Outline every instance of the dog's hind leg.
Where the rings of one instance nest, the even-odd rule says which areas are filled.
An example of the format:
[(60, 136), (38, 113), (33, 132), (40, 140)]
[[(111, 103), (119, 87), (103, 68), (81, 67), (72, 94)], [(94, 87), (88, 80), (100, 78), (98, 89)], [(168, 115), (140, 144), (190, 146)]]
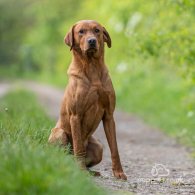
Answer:
[(49, 143), (54, 144), (65, 146), (68, 144), (68, 139), (66, 134), (64, 130), (60, 128), (56, 127), (52, 129), (51, 132), (51, 133), (48, 140)]
[[(101, 143), (96, 139), (92, 136), (89, 139), (88, 144), (86, 150), (86, 165), (88, 169), (91, 167), (96, 165), (101, 162), (103, 153), (103, 148)], [(89, 169), (89, 173), (90, 172), (96, 176), (100, 176), (100, 173), (96, 171), (90, 171)]]
[(55, 127), (55, 129), (54, 127), (51, 131), (51, 133), (49, 137), (48, 142), (52, 144), (58, 144), (56, 145), (66, 146), (68, 143), (68, 138), (66, 134), (64, 129), (61, 128), (61, 123), (60, 119), (59, 119)]

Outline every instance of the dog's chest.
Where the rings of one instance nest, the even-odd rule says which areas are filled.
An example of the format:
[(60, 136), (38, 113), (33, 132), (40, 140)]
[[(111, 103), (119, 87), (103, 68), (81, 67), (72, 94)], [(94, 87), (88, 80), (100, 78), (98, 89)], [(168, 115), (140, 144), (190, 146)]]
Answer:
[(109, 102), (109, 92), (102, 83), (101, 81), (98, 81), (93, 83), (92, 82), (90, 90), (93, 97), (93, 94), (95, 94), (96, 98), (95, 97), (94, 101), (98, 101), (104, 108)]

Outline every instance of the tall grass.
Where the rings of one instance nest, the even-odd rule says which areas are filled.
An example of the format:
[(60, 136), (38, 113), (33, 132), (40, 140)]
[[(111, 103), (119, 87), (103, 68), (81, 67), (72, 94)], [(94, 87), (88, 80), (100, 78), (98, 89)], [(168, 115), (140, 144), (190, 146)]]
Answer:
[(106, 193), (94, 185), (90, 180), (91, 180), (90, 176), (83, 172), (82, 173), (72, 157), (66, 153), (64, 149), (54, 147), (47, 144), (47, 139), (51, 128), (54, 124), (52, 120), (47, 116), (43, 110), (38, 104), (34, 95), (23, 91), (19, 91), (10, 93), (0, 100), (0, 180), (0, 194), (54, 194), (79, 195), (90, 194), (101, 195)]

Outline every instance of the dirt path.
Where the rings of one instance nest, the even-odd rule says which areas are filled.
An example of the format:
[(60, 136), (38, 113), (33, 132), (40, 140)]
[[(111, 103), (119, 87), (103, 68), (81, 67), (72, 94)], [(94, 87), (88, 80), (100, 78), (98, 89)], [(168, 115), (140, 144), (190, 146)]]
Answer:
[[(136, 117), (116, 110), (115, 116), (119, 149), (122, 163), (125, 171), (128, 177), (128, 181), (127, 182), (116, 180), (112, 175), (110, 154), (103, 130), (102, 126), (101, 124), (95, 134), (104, 145), (104, 155), (103, 160), (100, 165), (96, 166), (94, 169), (101, 171), (102, 176), (94, 179), (97, 184), (108, 189), (117, 190), (117, 194), (129, 194), (129, 192), (133, 192), (136, 194), (167, 194), (165, 195), (174, 194), (195, 194), (195, 165), (186, 148), (176, 143), (176, 141), (164, 135), (162, 132), (152, 128)], [(63, 91), (49, 86), (29, 82), (15, 85), (16, 86), (24, 87), (36, 93), (41, 103), (51, 117), (58, 118), (59, 106), (63, 95)], [(6, 93), (11, 87), (11, 85), (5, 84), (0, 84), (0, 96)]]

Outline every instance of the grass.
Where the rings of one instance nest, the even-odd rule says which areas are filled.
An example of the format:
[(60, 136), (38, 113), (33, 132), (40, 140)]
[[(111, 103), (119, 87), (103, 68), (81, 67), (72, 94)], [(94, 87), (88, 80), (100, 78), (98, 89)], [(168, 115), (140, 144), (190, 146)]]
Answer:
[(159, 128), (169, 135), (178, 139), (178, 141), (188, 146), (195, 148), (195, 129), (194, 110), (193, 103), (191, 106), (189, 103), (189, 98), (186, 98), (190, 92), (185, 82), (177, 76), (175, 75), (173, 70), (168, 71), (161, 68), (160, 70), (154, 70), (150, 69), (150, 65), (146, 64), (141, 67), (137, 67), (132, 70), (130, 65), (125, 72), (119, 73), (117, 74), (113, 72), (114, 81), (114, 85), (117, 93), (117, 99), (118, 107), (128, 112), (134, 113), (144, 119), (148, 123), (153, 126)]
[(55, 123), (49, 118), (38, 104), (34, 95), (28, 92), (22, 91), (18, 91), (16, 92), (11, 92), (1, 99), (0, 100), (0, 154), (1, 158), (0, 163), (0, 194), (59, 194), (75, 195), (79, 194), (81, 195), (88, 194), (101, 195), (106, 193), (103, 190), (97, 187), (90, 181), (91, 179), (89, 175), (80, 171), (72, 156), (66, 154), (64, 150), (47, 144), (47, 139), (51, 128)]

